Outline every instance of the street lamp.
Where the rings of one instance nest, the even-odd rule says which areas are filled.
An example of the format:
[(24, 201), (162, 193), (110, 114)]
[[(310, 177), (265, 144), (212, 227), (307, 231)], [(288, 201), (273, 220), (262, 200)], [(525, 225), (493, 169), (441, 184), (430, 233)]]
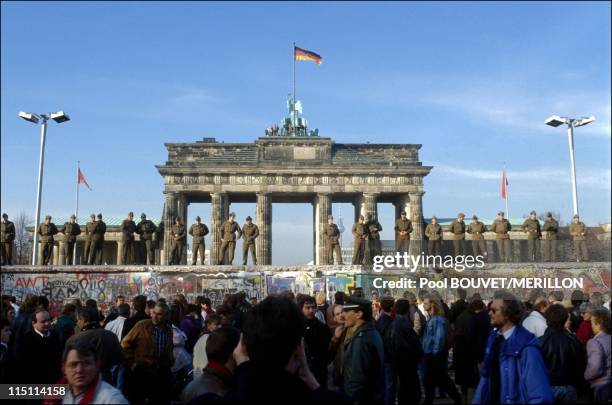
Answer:
[(44, 157), (44, 151), (46, 136), (47, 122), (49, 117), (58, 123), (62, 123), (70, 120), (69, 116), (62, 111), (45, 114), (37, 114), (24, 112), (20, 112), (19, 116), (25, 120), (37, 124), (41, 121), (41, 141), (39, 163), (39, 169), (37, 190), (36, 213), (36, 219), (34, 233), (34, 238), (32, 258), (32, 265), (36, 265), (38, 254), (39, 227), (40, 219), (40, 208), (42, 188)]
[(575, 119), (553, 115), (545, 120), (545, 124), (553, 127), (557, 127), (564, 124), (568, 125), (568, 137), (570, 154), (573, 200), (573, 211), (574, 215), (578, 215), (578, 205), (576, 181), (576, 175), (574, 155), (573, 128), (583, 126), (595, 121), (595, 116), (583, 117), (579, 119)]

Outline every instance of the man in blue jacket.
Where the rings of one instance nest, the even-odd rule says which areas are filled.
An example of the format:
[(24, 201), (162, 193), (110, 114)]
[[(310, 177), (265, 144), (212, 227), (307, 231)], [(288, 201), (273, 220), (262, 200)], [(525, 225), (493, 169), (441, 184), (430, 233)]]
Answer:
[(494, 300), (490, 309), (491, 324), (494, 328), (488, 339), (484, 362), (480, 372), (481, 378), (473, 398), (473, 404), (513, 404), (517, 403), (542, 404), (553, 403), (553, 394), (549, 384), (547, 370), (542, 358), (539, 341), (535, 336), (520, 325), (522, 310), (521, 304), (512, 294), (505, 292)]

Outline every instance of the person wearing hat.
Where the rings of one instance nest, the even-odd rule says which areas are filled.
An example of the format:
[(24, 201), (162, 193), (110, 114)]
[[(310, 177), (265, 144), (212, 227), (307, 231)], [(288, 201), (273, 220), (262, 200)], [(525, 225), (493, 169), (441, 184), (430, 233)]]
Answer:
[(352, 263), (354, 265), (360, 265), (364, 263), (365, 249), (365, 245), (367, 238), (368, 234), (368, 230), (365, 224), (365, 219), (364, 215), (360, 215), (358, 222), (355, 223), (352, 228), (352, 234), (354, 238), (354, 243)]
[(89, 264), (89, 258), (91, 250), (92, 237), (94, 230), (96, 226), (96, 219), (95, 214), (92, 213), (90, 216), (90, 222), (87, 222), (85, 226), (85, 237), (84, 250), (82, 259), (81, 264)]
[(53, 253), (54, 239), (54, 235), (58, 234), (58, 230), (55, 224), (51, 222), (52, 216), (46, 215), (44, 223), (40, 225), (39, 230), (40, 239), (42, 250), (42, 265), (48, 265), (51, 261)]
[(343, 386), (344, 391), (354, 404), (382, 404), (384, 397), (384, 346), (381, 336), (375, 328), (372, 315), (372, 303), (365, 299), (353, 296), (348, 296), (342, 309), (345, 322), (345, 328), (352, 328), (352, 335), (344, 342), (344, 352), (342, 356)]
[(242, 230), (235, 220), (236, 214), (231, 212), (228, 219), (222, 223), (220, 227), (221, 231), (221, 241), (220, 254), (218, 260), (218, 264), (220, 265), (224, 264), (226, 252), (228, 256), (227, 264), (231, 265), (233, 261), (234, 257), (236, 242), (242, 235)]
[(530, 261), (537, 261), (539, 254), (539, 241), (541, 237), (541, 229), (539, 220), (537, 218), (535, 211), (531, 211), (528, 218), (524, 221), (522, 227), (522, 231), (527, 233), (528, 259)]
[(5, 212), (2, 215), (2, 220), (0, 224), (0, 236), (1, 250), (0, 252), (2, 256), (1, 261), (2, 265), (12, 265), (12, 260), (13, 242), (15, 238), (16, 233), (14, 223), (8, 220), (8, 216)]
[(436, 216), (432, 216), (431, 223), (426, 226), (424, 233), (428, 240), (427, 247), (427, 255), (440, 255), (441, 251), (441, 241), (443, 237), (443, 233), (442, 228), (439, 224)]
[(248, 252), (250, 248), (254, 266), (257, 265), (256, 249), (255, 240), (259, 235), (259, 230), (257, 225), (252, 223), (252, 219), (250, 216), (246, 216), (246, 222), (242, 228), (243, 247), (242, 248), (243, 261), (243, 265), (247, 266), (248, 256)]
[(375, 213), (370, 214), (366, 215), (366, 224), (368, 231), (368, 236), (366, 257), (366, 261), (368, 264), (372, 264), (375, 256), (379, 256), (382, 255), (382, 247), (380, 237), (380, 233), (383, 229), (381, 224), (379, 222)]
[(200, 261), (201, 265), (204, 265), (205, 257), (205, 241), (204, 237), (209, 233), (209, 229), (205, 224), (201, 223), (201, 218), (197, 215), (195, 219), (196, 223), (192, 224), (189, 230), (189, 233), (192, 237), (192, 260), (191, 265), (196, 265), (198, 255), (198, 251), (200, 255)]
[(483, 222), (479, 221), (477, 216), (473, 215), (471, 223), (467, 226), (466, 230), (471, 236), (472, 241), (471, 243), (474, 257), (481, 255), (486, 258), (487, 256), (486, 242), (484, 237), (484, 233), (487, 232), (487, 229)]
[(511, 225), (509, 221), (504, 218), (504, 211), (499, 211), (498, 214), (498, 218), (494, 220), (491, 226), (490, 230), (496, 234), (496, 241), (499, 258), (500, 261), (506, 262), (510, 262), (511, 248), (511, 243), (509, 233), (511, 230)]
[(455, 256), (461, 255), (463, 250), (463, 242), (465, 238), (465, 221), (464, 223), (465, 214), (459, 213), (456, 218), (449, 227), (449, 230), (452, 235), (453, 252)]
[(136, 230), (136, 224), (133, 220), (134, 215), (133, 212), (129, 212), (127, 218), (128, 219), (123, 220), (120, 227), (121, 235), (121, 248), (120, 257), (123, 259), (121, 264), (126, 265), (134, 263), (134, 233)]
[(171, 229), (171, 238), (170, 265), (180, 265), (182, 261), (183, 254), (183, 250), (185, 245), (186, 239), (187, 234), (185, 225), (181, 222), (181, 218), (177, 216), (173, 225)]
[(324, 237), (325, 235), (327, 254), (327, 264), (334, 265), (334, 251), (339, 265), (342, 265), (343, 263), (340, 244), (339, 240), (340, 238), (340, 232), (338, 227), (333, 221), (333, 216), (328, 214), (327, 223), (324, 227), (323, 232)]
[(402, 253), (409, 252), (410, 239), (410, 235), (413, 230), (411, 220), (407, 218), (405, 210), (400, 212), (400, 218), (396, 220), (395, 226), (396, 240), (396, 251)]
[(81, 234), (81, 229), (76, 221), (76, 217), (73, 213), (70, 218), (69, 222), (66, 222), (63, 227), (61, 232), (64, 234), (64, 242), (63, 246), (64, 250), (65, 264), (68, 265), (73, 265), (73, 254), (77, 236)]
[(138, 224), (136, 228), (136, 233), (140, 235), (140, 239), (143, 243), (143, 250), (142, 254), (143, 260), (143, 264), (151, 265), (155, 265), (155, 254), (154, 250), (155, 248), (153, 240), (153, 235), (156, 232), (157, 228), (154, 223), (146, 218), (146, 214), (142, 212), (141, 216), (141, 220)]
[(105, 232), (106, 234), (107, 227), (105, 223), (102, 219), (102, 214), (97, 214), (97, 219), (94, 223), (94, 228), (92, 232), (91, 240), (91, 244), (88, 265), (101, 265), (103, 262), (104, 256), (103, 252), (104, 248)]
[(556, 248), (558, 236), (558, 232), (559, 226), (558, 222), (554, 219), (552, 213), (548, 212), (545, 220), (542, 226), (542, 240), (541, 242), (543, 261), (549, 261), (556, 262), (557, 258)]
[(586, 241), (587, 229), (586, 225), (582, 222), (581, 222), (578, 213), (573, 218), (573, 222), (570, 224), (569, 231), (572, 237), (574, 246), (574, 254), (578, 262), (589, 261)]

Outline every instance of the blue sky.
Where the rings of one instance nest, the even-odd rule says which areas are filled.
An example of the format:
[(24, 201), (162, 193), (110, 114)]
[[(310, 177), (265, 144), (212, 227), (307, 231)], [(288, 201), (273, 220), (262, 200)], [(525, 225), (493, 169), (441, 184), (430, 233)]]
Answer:
[[(291, 90), (292, 42), (323, 55), (324, 64), (297, 62), (297, 93), (310, 124), (338, 142), (421, 143), (421, 162), (435, 167), (425, 181), (424, 216), (452, 217), (459, 211), (491, 218), (503, 205), (499, 190), (502, 163), (507, 162), (511, 217), (519, 217), (533, 209), (558, 211), (565, 222), (572, 216), (567, 131), (543, 125), (551, 113), (571, 116), (596, 115), (597, 122), (576, 130), (575, 144), (580, 208), (583, 219), (591, 225), (610, 222), (611, 110), (610, 2), (507, 3), (493, 2), (453, 3), (435, 2), (413, 3), (292, 3), (2, 2), (1, 55), (1, 209), (13, 216), (22, 210), (34, 214), (39, 145), (39, 128), (16, 117), (20, 110), (43, 112), (64, 109), (73, 118), (69, 123), (48, 125), (42, 214), (65, 216), (74, 210), (74, 178), (77, 159), (95, 191), (81, 191), (81, 210), (123, 217), (128, 210), (161, 215), (163, 182), (153, 165), (166, 161), (164, 142), (188, 142), (211, 136), (226, 142), (251, 142), (263, 134), (263, 128), (285, 116), (285, 97)], [(294, 255), (288, 247), (310, 239), (312, 211), (310, 205), (274, 205), (274, 261), (283, 262)], [(209, 223), (209, 206), (197, 205), (190, 208), (190, 217), (200, 214)], [(393, 208), (380, 205), (381, 219), (392, 229)], [(255, 213), (252, 203), (234, 207), (240, 217)], [(337, 206), (346, 218), (350, 223), (350, 205)], [(310, 260), (311, 250), (306, 247), (298, 259)], [(295, 225), (295, 216), (306, 218), (303, 225)]]

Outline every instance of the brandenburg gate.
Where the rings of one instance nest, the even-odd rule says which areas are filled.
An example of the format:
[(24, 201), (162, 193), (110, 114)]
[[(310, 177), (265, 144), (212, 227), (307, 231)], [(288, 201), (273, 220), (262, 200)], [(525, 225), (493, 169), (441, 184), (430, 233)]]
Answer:
[[(167, 143), (168, 159), (165, 164), (156, 166), (164, 181), (164, 244), (160, 264), (165, 265), (169, 262), (170, 230), (177, 215), (186, 223), (189, 203), (211, 203), (211, 213), (210, 226), (211, 236), (210, 251), (211, 263), (217, 263), (221, 242), (220, 225), (229, 215), (231, 203), (256, 203), (256, 216), (253, 221), (259, 226), (260, 235), (255, 242), (259, 265), (271, 265), (272, 246), (273, 203), (311, 203), (313, 207), (313, 253), (315, 264), (328, 264), (323, 229), (334, 203), (353, 203), (356, 222), (360, 214), (377, 214), (377, 203), (394, 203), (397, 218), (404, 209), (415, 227), (410, 239), (423, 240), (423, 216), (422, 211), (423, 179), (431, 170), (432, 166), (423, 166), (418, 155), (420, 144), (340, 144), (327, 137), (318, 137), (318, 130), (307, 132), (305, 125), (294, 128), (286, 121), (287, 127), (279, 132), (277, 127), (266, 131), (267, 136), (258, 138), (254, 143), (223, 143), (209, 137), (193, 143)], [(412, 255), (420, 253), (418, 244), (411, 244)]]

